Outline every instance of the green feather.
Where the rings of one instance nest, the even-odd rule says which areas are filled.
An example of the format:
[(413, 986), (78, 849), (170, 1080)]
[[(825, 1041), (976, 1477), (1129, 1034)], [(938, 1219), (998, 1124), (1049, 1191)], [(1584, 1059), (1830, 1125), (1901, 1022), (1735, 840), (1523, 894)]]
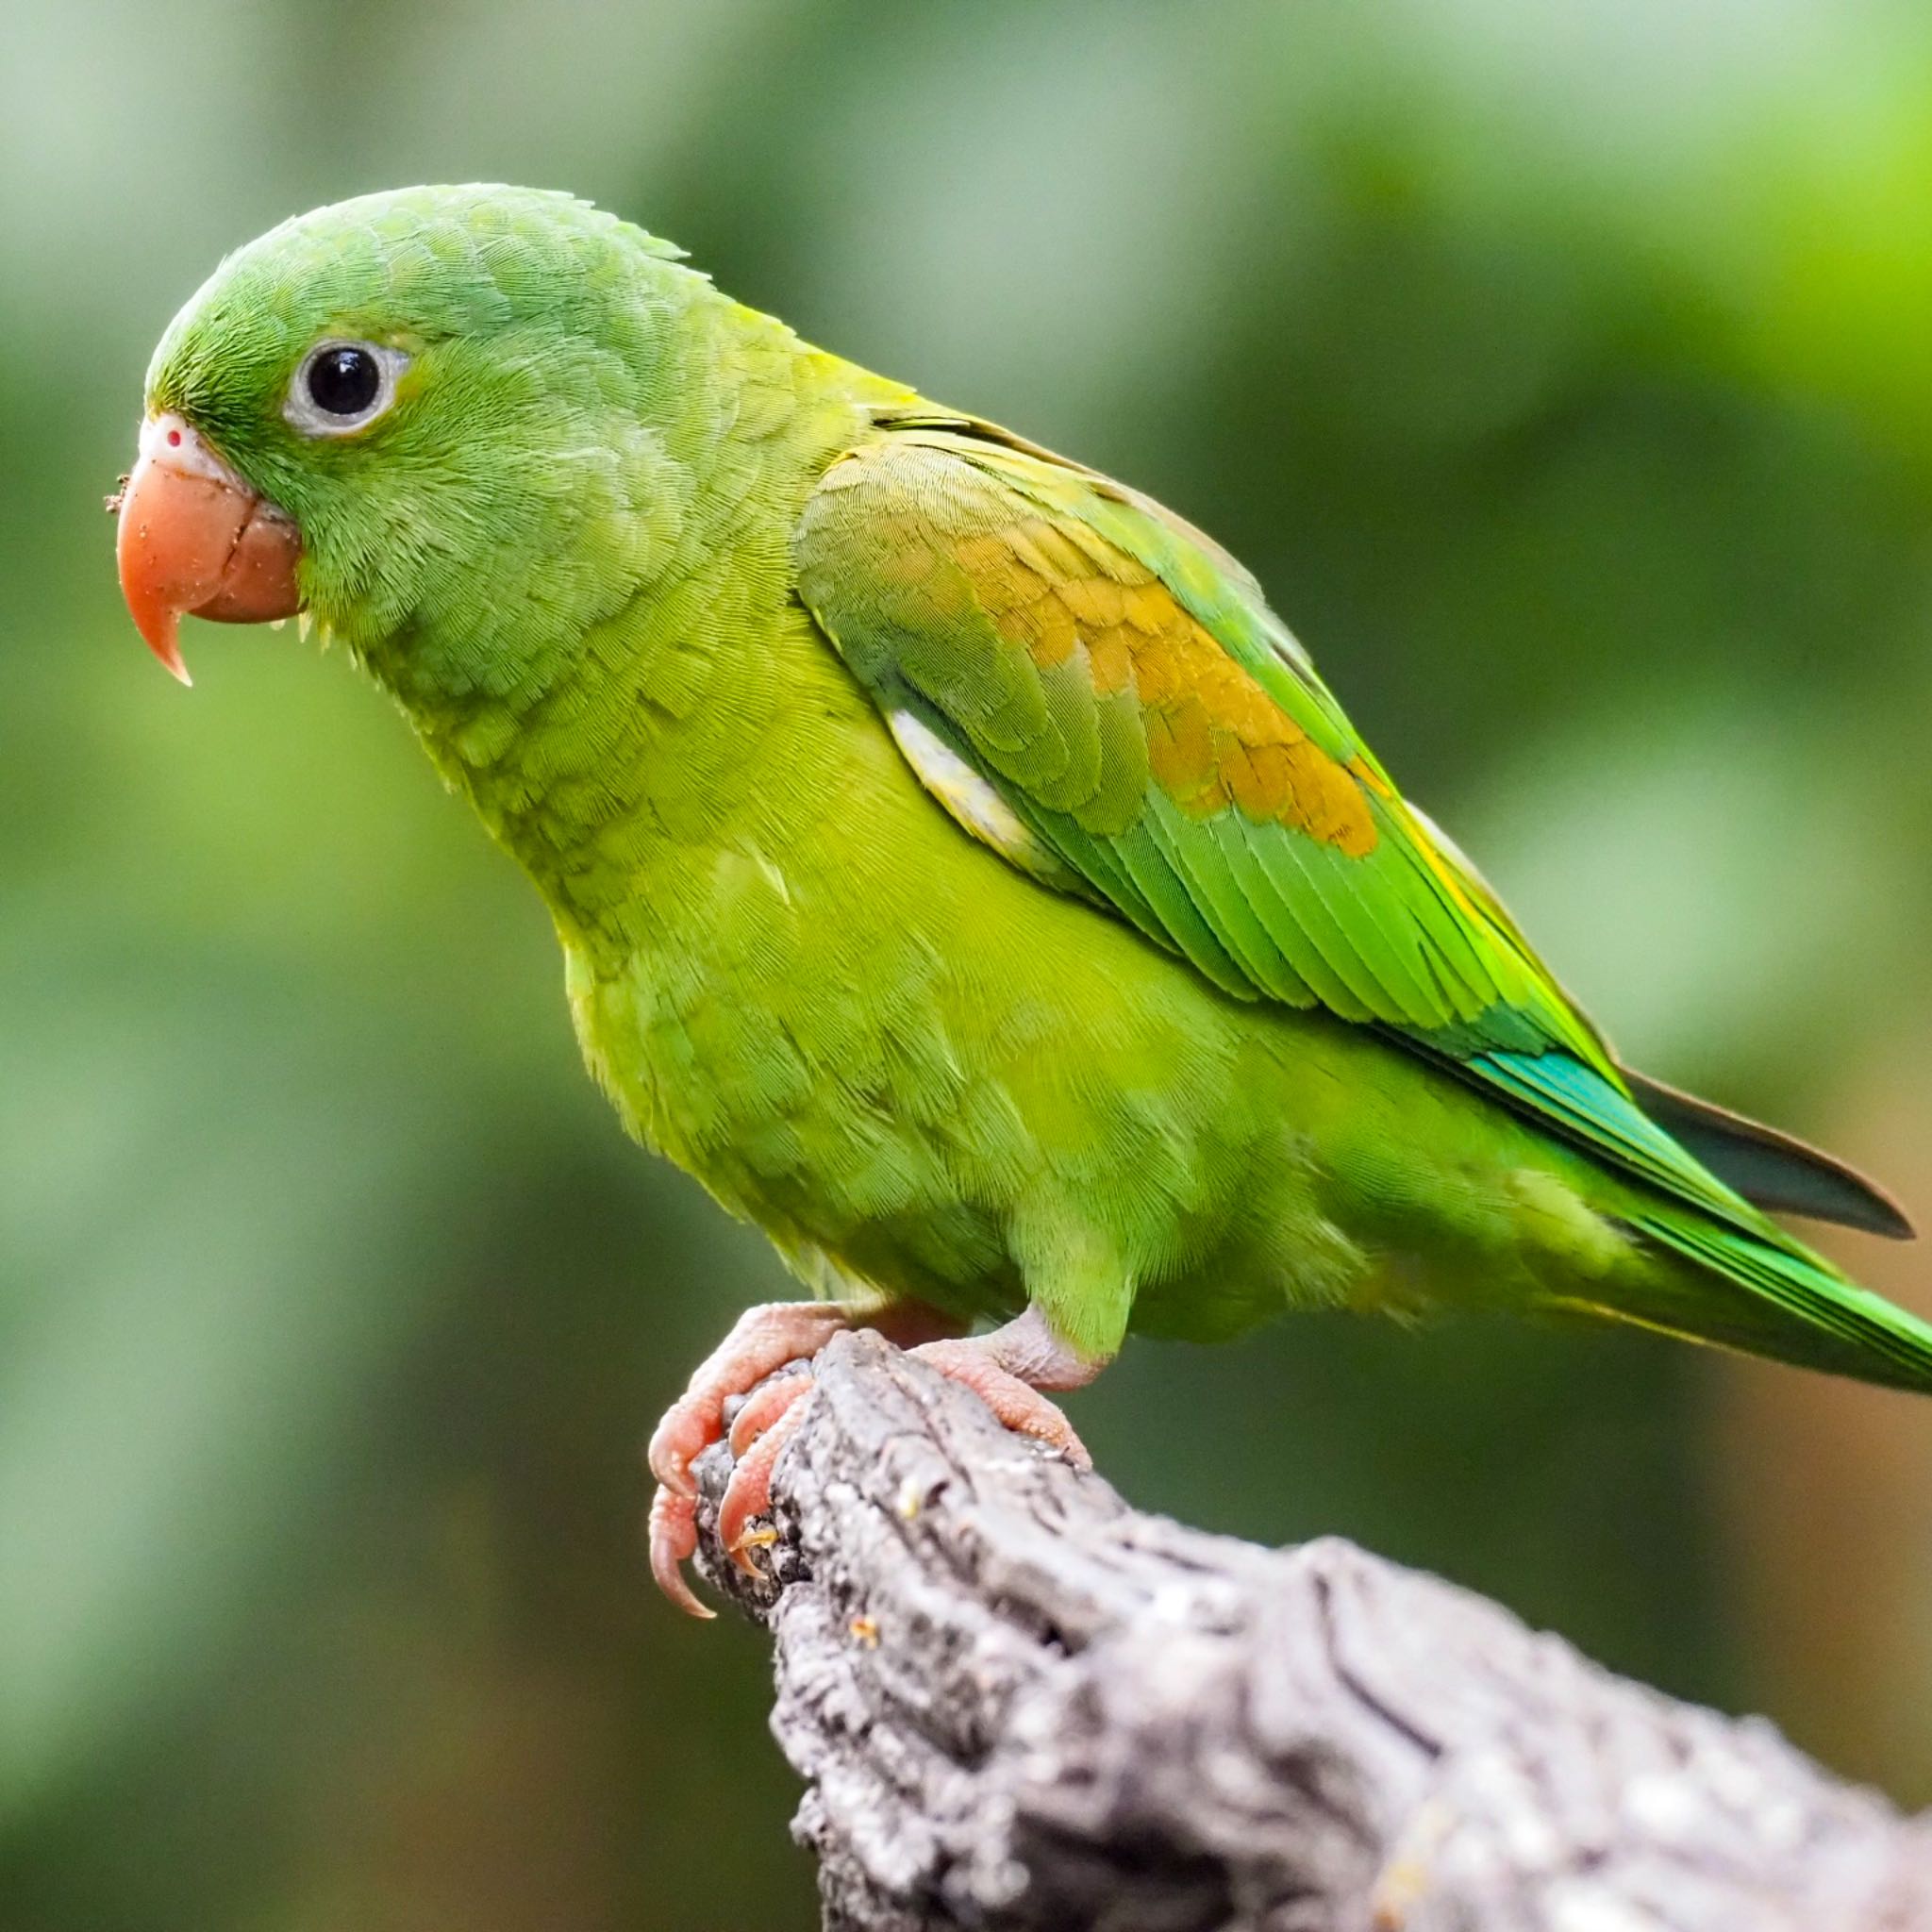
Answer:
[[(1823, 1369), (1916, 1391), (1932, 1392), (1932, 1326), (1847, 1280), (1816, 1258), (1671, 1213), (1647, 1213), (1632, 1220), (1636, 1231), (1695, 1264), (1699, 1272), (1671, 1298), (1657, 1297), (1639, 1309), (1616, 1311), (1690, 1339), (1707, 1341), (1801, 1366)], [(1711, 1291), (1712, 1276), (1735, 1289), (1727, 1298)]]

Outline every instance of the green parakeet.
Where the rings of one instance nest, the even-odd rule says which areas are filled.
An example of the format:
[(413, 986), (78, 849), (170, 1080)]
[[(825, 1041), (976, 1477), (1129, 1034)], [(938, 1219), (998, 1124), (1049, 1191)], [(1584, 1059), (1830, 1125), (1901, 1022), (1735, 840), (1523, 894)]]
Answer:
[[(766, 1232), (817, 1301), (753, 1311), (694, 1379), (654, 1441), (656, 1567), (675, 1594), (692, 1538), (690, 1457), (720, 1432), (725, 1401), (854, 1319), (887, 1324), (983, 1393), (1008, 1423), (1079, 1453), (1045, 1390), (1077, 1386), (1130, 1332), (1217, 1340), (1291, 1307), (1490, 1307), (1604, 1317), (1908, 1389), (1932, 1390), (1932, 1328), (1852, 1282), (1766, 1217), (1768, 1207), (1907, 1234), (1890, 1200), (1824, 1155), (1631, 1074), (1544, 968), (1473, 865), (1392, 784), (1246, 570), (1207, 537), (1136, 491), (824, 352), (720, 292), (664, 242), (566, 195), (475, 185), (374, 194), (289, 221), (225, 259), (166, 330), (148, 374), (142, 458), (120, 505), (122, 580), (142, 630), (175, 668), (177, 615), (313, 614), (403, 707), (435, 764), (535, 882), (556, 922), (582, 1050), (628, 1129)], [(759, 1507), (803, 1378), (770, 1384), (740, 1416), (728, 1542)]]

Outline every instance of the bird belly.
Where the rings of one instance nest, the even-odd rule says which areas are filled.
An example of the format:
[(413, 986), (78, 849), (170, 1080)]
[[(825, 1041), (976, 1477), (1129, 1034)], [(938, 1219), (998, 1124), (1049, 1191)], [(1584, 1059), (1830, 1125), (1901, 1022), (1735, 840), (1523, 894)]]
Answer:
[[(627, 946), (567, 944), (574, 1009), (587, 1058), (632, 1133), (693, 1174), (731, 1211), (757, 1224), (814, 1285), (854, 1281), (974, 1316), (1002, 1317), (1039, 1301), (1068, 1336), (1094, 1349), (1116, 1347), (1124, 1329), (1216, 1340), (1292, 1306), (1374, 1305), (1405, 1312), (1446, 1300), (1534, 1298), (1603, 1227), (1581, 1203), (1595, 1172), (1464, 1087), (1374, 1034), (1325, 1015), (1233, 999), (1112, 918), (1038, 885), (962, 832), (917, 787), (886, 785), (840, 825), (788, 839), (738, 837), (683, 859), (684, 912)], [(1537, 1189), (1565, 1204), (1559, 1214), (1537, 1208)], [(642, 881), (640, 895), (668, 903), (670, 892)]]
[(930, 843), (881, 873), (852, 853), (848, 870), (741, 848), (711, 854), (705, 907), (675, 940), (614, 957), (571, 948), (572, 1000), (587, 1058), (632, 1132), (697, 1176), (726, 1208), (761, 1226), (800, 1271), (860, 1281), (976, 1316), (1006, 1316), (1034, 1297), (1100, 1345), (1125, 1323), (1182, 1334), (1226, 1334), (1295, 1302), (1345, 1299), (1373, 1263), (1325, 1214), (1313, 1128), (1336, 1084), (1320, 1055), (1294, 1052), (1300, 1017), (1231, 1002), (1139, 937), (1091, 908), (1044, 891), (967, 839), (921, 795), (916, 819)]

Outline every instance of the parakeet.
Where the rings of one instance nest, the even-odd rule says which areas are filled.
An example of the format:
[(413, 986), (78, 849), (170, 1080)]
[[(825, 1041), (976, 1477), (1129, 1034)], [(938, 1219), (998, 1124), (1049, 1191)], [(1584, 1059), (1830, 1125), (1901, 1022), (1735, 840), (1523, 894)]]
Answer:
[(628, 1129), (765, 1231), (814, 1299), (750, 1311), (653, 1438), (653, 1565), (668, 1592), (695, 1609), (679, 1565), (694, 1545), (691, 1462), (743, 1391), (721, 1534), (742, 1550), (808, 1379), (763, 1380), (853, 1322), (881, 1325), (978, 1391), (1008, 1424), (1081, 1456), (1048, 1391), (1083, 1384), (1136, 1332), (1212, 1341), (1293, 1307), (1345, 1305), (1411, 1315), (1457, 1305), (1607, 1318), (1907, 1389), (1932, 1390), (1932, 1328), (1847, 1278), (1766, 1217), (1774, 1208), (1902, 1236), (1911, 1230), (1885, 1194), (1824, 1154), (1631, 1074), (1544, 967), (1469, 858), (1397, 790), (1245, 569), (1204, 534), (1136, 490), (814, 347), (719, 291), (666, 242), (566, 194), (486, 185), (386, 192), (292, 218), (226, 258), (166, 329), (148, 372), (139, 462), (118, 504), (121, 582), (141, 632), (178, 675), (177, 618), (312, 616), (399, 702), (437, 767), (530, 876), (554, 917), (583, 1055)]

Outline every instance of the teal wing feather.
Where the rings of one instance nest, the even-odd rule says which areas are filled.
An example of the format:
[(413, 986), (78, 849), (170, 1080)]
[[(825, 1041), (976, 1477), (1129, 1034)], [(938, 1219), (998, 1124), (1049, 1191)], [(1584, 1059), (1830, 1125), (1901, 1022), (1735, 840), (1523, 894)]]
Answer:
[[(1899, 1203), (1876, 1182), (1828, 1153), (1783, 1132), (1640, 1074), (1616, 1061), (1624, 1085), (1642, 1114), (1709, 1172), (1757, 1208), (1799, 1214), (1897, 1240), (1912, 1239), (1915, 1229)], [(1491, 924), (1508, 933), (1522, 953), (1530, 949), (1488, 881), (1447, 835), (1411, 806), (1411, 815), (1422, 821), (1442, 860), (1455, 868), (1468, 894), (1480, 905)], [(1604, 1056), (1616, 1059), (1608, 1042), (1591, 1027)], [(1572, 1003), (1578, 1021), (1590, 1025), (1587, 1016)]]
[(919, 774), (970, 829), (1044, 879), (1099, 901), (1238, 998), (1274, 1000), (1376, 1026), (1630, 1174), (1762, 1239), (1770, 1225), (1643, 1113), (1601, 1037), (1565, 995), (1468, 862), (1397, 791), (1248, 574), (1208, 539), (1145, 497), (988, 425), (939, 415), (895, 418), (832, 465), (807, 508), (794, 541), (800, 593), (814, 618), (888, 717)]

